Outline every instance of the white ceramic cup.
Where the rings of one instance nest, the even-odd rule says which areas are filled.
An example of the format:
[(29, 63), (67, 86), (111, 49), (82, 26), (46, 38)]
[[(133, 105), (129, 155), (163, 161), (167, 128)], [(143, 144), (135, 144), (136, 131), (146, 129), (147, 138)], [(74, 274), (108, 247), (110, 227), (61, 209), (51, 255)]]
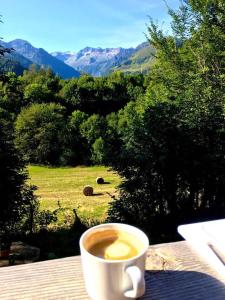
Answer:
[[(135, 227), (129, 225), (117, 223), (109, 223), (96, 226), (89, 229), (80, 237), (80, 246), (83, 270), (86, 288), (89, 295), (93, 300), (126, 300), (139, 298), (145, 293), (145, 282), (144, 277), (146, 253), (149, 245), (149, 241), (146, 235), (142, 231)], [(112, 229), (125, 231), (135, 236), (143, 244), (143, 248), (138, 255), (126, 260), (106, 260), (93, 255), (86, 250), (85, 243), (92, 234), (106, 229)]]

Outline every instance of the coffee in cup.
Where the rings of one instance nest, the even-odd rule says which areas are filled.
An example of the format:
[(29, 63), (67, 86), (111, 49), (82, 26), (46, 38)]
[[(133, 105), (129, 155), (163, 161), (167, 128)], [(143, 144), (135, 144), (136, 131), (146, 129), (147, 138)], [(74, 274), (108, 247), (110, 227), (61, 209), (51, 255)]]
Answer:
[(123, 230), (107, 229), (100, 229), (88, 238), (86, 242), (86, 247), (87, 251), (93, 255), (106, 260), (124, 260), (129, 259), (138, 255), (144, 247), (141, 241), (133, 234)]
[(145, 282), (144, 278), (145, 266), (145, 260), (149, 242), (147, 237), (142, 231), (135, 227), (129, 225), (116, 223), (109, 223), (96, 226), (89, 229), (81, 236), (80, 243), (81, 256), (84, 278), (86, 289), (91, 299), (96, 300), (127, 300), (139, 298), (145, 293)]

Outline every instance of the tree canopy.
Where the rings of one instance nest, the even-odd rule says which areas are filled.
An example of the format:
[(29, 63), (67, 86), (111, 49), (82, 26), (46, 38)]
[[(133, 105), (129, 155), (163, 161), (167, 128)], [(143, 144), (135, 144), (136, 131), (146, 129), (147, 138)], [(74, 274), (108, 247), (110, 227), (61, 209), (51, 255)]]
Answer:
[(224, 152), (225, 138), (224, 83), (225, 73), (224, 69), (225, 55), (224, 49), (225, 7), (224, 1), (208, 1), (199, 0), (182, 2), (179, 11), (168, 10), (172, 20), (173, 35), (166, 35), (151, 19), (148, 28), (148, 40), (155, 47), (157, 60), (150, 74), (146, 95), (134, 105), (134, 109), (127, 113), (132, 107), (125, 107), (124, 111), (120, 113), (121, 119), (126, 125), (124, 130), (117, 131), (121, 147), (116, 160), (111, 160), (111, 166), (125, 179), (120, 188), (120, 197), (111, 203), (109, 214), (109, 220), (127, 222), (144, 228), (150, 235), (153, 241), (170, 240), (176, 236), (176, 229), (179, 224), (207, 218), (212, 218), (223, 216), (225, 211), (225, 165)]
[(65, 128), (64, 115), (65, 111), (63, 107), (58, 104), (52, 103), (47, 104), (33, 104), (28, 107), (23, 109), (17, 119), (15, 128), (16, 132), (16, 144), (21, 153), (25, 155), (26, 160), (33, 163), (57, 164), (61, 153), (62, 153), (62, 142), (64, 135)]

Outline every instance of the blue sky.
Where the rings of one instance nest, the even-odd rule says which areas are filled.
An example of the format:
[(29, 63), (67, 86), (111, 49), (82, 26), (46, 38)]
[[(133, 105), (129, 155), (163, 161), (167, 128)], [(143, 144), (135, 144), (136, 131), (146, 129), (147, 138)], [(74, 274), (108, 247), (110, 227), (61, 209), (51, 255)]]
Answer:
[[(165, 22), (163, 26), (167, 29), (169, 25), (169, 18), (167, 12), (166, 6), (163, 0), (0, 0), (0, 13), (2, 17), (3, 24), (0, 24), (0, 35), (4, 41), (8, 41), (18, 38), (27, 40), (36, 47), (40, 47), (45, 49), (50, 52), (55, 51), (77, 51), (87, 46), (96, 47), (134, 47), (145, 40), (144, 32), (146, 32), (146, 23), (148, 23), (148, 15), (159, 22), (159, 24)], [(168, 5), (173, 8), (179, 7), (179, 0), (167, 0)]]

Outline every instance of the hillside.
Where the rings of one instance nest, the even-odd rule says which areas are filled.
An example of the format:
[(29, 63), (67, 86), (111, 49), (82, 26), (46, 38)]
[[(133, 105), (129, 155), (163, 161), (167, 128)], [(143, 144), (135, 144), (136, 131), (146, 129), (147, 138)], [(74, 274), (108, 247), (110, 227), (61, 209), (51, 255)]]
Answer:
[(63, 78), (66, 79), (66, 78), (79, 77), (80, 73), (73, 68), (62, 62), (62, 61), (51, 55), (48, 52), (41, 48), (36, 48), (26, 41), (19, 39), (17, 39), (7, 43), (0, 42), (4, 47), (13, 48), (14, 50), (10, 56), (11, 61), (18, 63), (24, 68), (28, 68), (30, 64), (34, 64), (45, 67), (49, 67), (57, 74)]
[(13, 52), (9, 54), (5, 54), (5, 56), (0, 58), (0, 72), (4, 73), (7, 72), (14, 72), (18, 75), (22, 75), (24, 70), (26, 70), (32, 63), (32, 62), (15, 52)]
[(143, 43), (137, 47), (135, 52), (127, 59), (123, 61), (118, 65), (113, 68), (113, 71), (120, 70), (124, 72), (125, 73), (133, 74), (137, 73), (141, 73), (145, 74), (149, 72), (151, 68), (151, 67), (154, 63), (154, 56), (155, 52), (154, 48), (150, 46), (148, 42), (144, 42), (146, 43)]

